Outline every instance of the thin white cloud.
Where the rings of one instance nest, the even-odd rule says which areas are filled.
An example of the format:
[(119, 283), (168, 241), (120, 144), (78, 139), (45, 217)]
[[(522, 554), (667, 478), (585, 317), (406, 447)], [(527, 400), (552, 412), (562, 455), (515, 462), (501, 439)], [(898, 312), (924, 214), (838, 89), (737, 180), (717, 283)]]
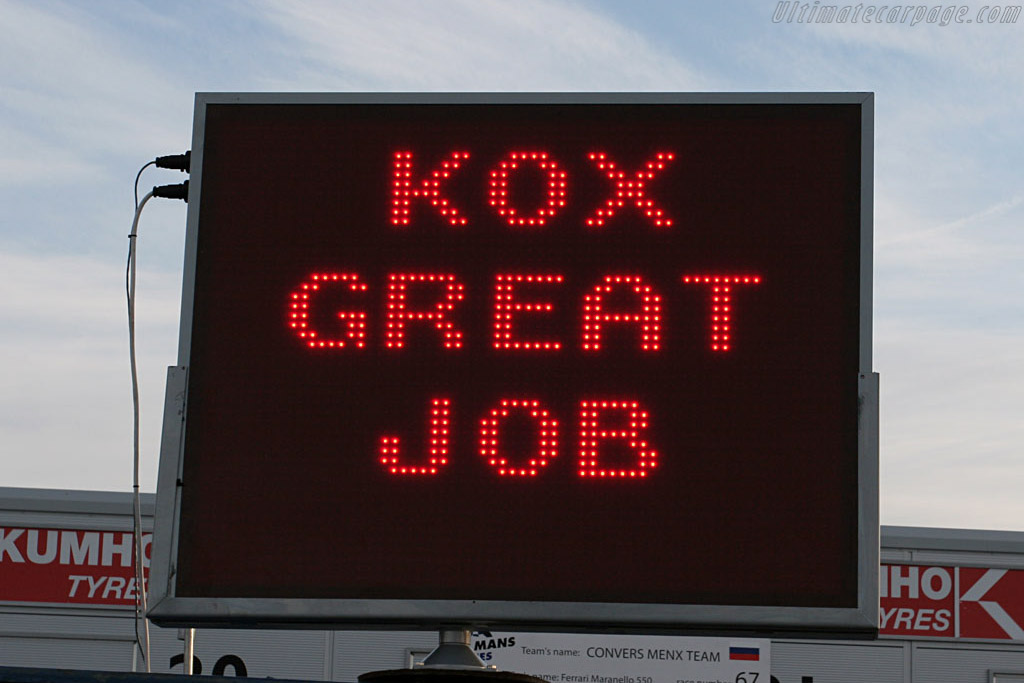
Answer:
[(332, 2), (309, 0), (284, 3), (258, 3), (268, 20), (292, 37), (303, 54), (304, 82), (317, 81), (320, 88), (384, 89), (417, 91), (432, 90), (597, 90), (700, 89), (705, 80), (672, 55), (655, 49), (642, 37), (579, 3), (550, 0), (522, 0), (514, 3), (495, 0), (458, 0), (443, 3), (377, 2)]
[(974, 210), (968, 215), (933, 222), (930, 218), (917, 213), (913, 206), (883, 190), (878, 193), (876, 205), (878, 213), (886, 223), (874, 245), (881, 264), (896, 266), (940, 261), (945, 265), (958, 262), (964, 269), (977, 270), (987, 261), (992, 264), (1020, 254), (1021, 242), (1017, 240), (1010, 244), (1003, 241), (1003, 226), (1017, 226), (1023, 215), (1024, 195), (1016, 195)]
[(4, 125), (0, 132), (5, 139), (22, 140), (19, 148), (61, 149), (66, 157), (106, 154), (141, 145), (161, 144), (182, 137), (166, 124), (175, 122), (165, 114), (176, 106), (185, 114), (191, 113), (190, 103), (177, 101), (178, 92), (167, 77), (174, 70), (171, 62), (158, 71), (131, 51), (129, 40), (117, 35), (84, 5), (3, 2), (0, 8), (5, 39), (0, 42), (0, 73), (4, 82)]
[(6, 130), (3, 136), (5, 150), (0, 160), (0, 183), (9, 188), (28, 185), (57, 184), (70, 184), (82, 178), (105, 173), (105, 168), (78, 155), (69, 155), (66, 147)]
[[(970, 72), (984, 76), (1011, 76), (1016, 79), (1022, 78), (1014, 66), (1020, 64), (1019, 29), (1024, 17), (1019, 17), (1015, 23), (978, 23), (979, 13), (984, 7), (991, 11), (992, 5), (965, 6), (967, 12), (960, 23), (952, 21), (943, 26), (940, 22), (914, 21), (913, 13), (904, 17), (902, 11), (896, 22), (891, 22), (888, 11), (884, 20), (864, 21), (789, 23), (783, 21), (774, 24), (776, 28), (793, 32), (791, 36), (805, 31), (833, 49), (843, 47), (857, 49), (886, 58), (896, 69), (903, 58), (919, 59), (930, 67), (938, 66), (950, 77), (950, 69)], [(857, 3), (830, 3), (840, 7)], [(1003, 19), (1010, 15), (1004, 11)], [(890, 5), (890, 10), (899, 9)]]
[[(0, 298), (0, 353), (5, 359), (4, 390), (0, 395), (0, 441), (3, 445), (5, 480), (18, 485), (83, 489), (108, 489), (121, 485), (126, 491), (131, 484), (131, 408), (123, 270), (95, 260), (70, 256), (20, 255), (0, 252), (0, 269), (9, 294)], [(139, 273), (138, 339), (143, 405), (144, 487), (153, 491), (166, 366), (174, 362), (180, 277), (145, 269)]]
[(982, 329), (958, 330), (918, 323), (891, 323), (876, 352), (876, 367), (881, 372), (884, 417), (881, 448), (881, 476), (883, 491), (883, 521), (893, 524), (1019, 529), (1024, 515), (1024, 499), (1019, 494), (1021, 445), (1024, 441), (1024, 423), (1019, 418), (1020, 405), (1024, 405), (1024, 349), (1018, 334), (995, 333)]

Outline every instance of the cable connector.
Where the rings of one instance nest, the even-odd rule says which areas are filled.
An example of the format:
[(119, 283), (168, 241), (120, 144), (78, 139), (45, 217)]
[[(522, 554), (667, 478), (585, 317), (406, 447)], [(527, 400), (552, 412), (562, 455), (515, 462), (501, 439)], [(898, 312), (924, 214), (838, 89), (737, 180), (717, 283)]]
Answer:
[(181, 199), (188, 203), (188, 193), (189, 181), (187, 180), (179, 184), (157, 186), (153, 187), (152, 196), (156, 197), (174, 199)]
[(156, 157), (155, 164), (158, 168), (171, 169), (176, 169), (190, 174), (191, 151), (189, 150), (182, 154)]

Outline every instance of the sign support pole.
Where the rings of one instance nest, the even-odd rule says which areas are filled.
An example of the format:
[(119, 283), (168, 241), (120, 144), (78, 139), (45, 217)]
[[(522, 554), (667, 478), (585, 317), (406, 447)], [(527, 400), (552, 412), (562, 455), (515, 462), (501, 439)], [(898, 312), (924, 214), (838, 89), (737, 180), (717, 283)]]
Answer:
[(471, 633), (469, 629), (464, 628), (460, 629), (440, 629), (439, 634), (439, 645), (425, 659), (422, 665), (426, 667), (435, 667), (469, 669), (484, 669), (488, 668), (470, 647)]
[(183, 663), (184, 669), (184, 674), (190, 676), (194, 674), (194, 650), (195, 628), (186, 628), (184, 631), (184, 652), (183, 650), (184, 659)]
[(358, 677), (359, 683), (546, 683), (543, 679), (524, 674), (498, 671), (496, 667), (485, 665), (470, 646), (471, 638), (471, 630), (467, 628), (452, 628), (439, 630), (439, 644), (424, 660), (422, 664), (410, 669), (389, 670), (365, 673)]

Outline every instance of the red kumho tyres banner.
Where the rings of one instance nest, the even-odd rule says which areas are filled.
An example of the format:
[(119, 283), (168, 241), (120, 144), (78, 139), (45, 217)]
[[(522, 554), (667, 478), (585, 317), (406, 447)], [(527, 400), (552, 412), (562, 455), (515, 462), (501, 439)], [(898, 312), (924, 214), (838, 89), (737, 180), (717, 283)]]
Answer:
[[(136, 583), (133, 559), (133, 536), (132, 532), (0, 527), (0, 601), (66, 603), (100, 605), (131, 605), (136, 600)], [(148, 577), (150, 559), (149, 552), (152, 534), (145, 533), (142, 540), (144, 577)]]
[(961, 567), (882, 565), (880, 577), (880, 635), (904, 637), (927, 637), (1024, 641), (1024, 570)]

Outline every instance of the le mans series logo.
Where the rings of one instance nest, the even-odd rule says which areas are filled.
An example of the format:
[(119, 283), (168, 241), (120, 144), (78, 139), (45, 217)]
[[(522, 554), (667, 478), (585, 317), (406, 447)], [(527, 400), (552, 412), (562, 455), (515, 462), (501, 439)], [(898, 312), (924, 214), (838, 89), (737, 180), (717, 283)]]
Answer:
[(490, 661), (493, 657), (493, 651), (505, 648), (513, 648), (516, 644), (516, 636), (504, 635), (496, 637), (489, 631), (475, 631), (472, 633), (473, 643), (473, 650), (480, 658), (484, 662)]

